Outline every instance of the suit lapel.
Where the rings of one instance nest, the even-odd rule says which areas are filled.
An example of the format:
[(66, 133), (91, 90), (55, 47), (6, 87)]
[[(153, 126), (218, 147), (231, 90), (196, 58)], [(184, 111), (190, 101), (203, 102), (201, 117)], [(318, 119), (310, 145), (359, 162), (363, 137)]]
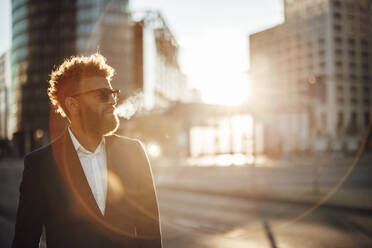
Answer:
[(119, 234), (133, 235), (136, 216), (136, 205), (133, 192), (135, 182), (133, 178), (134, 173), (131, 158), (131, 150), (126, 145), (121, 142), (113, 135), (111, 136), (106, 136), (107, 173), (107, 195), (106, 202), (105, 221), (111, 225), (114, 229), (119, 230)]
[[(123, 195), (124, 193), (123, 179), (120, 172), (120, 167), (119, 160), (115, 157), (119, 154), (114, 150), (116, 149), (113, 138), (112, 136), (106, 136), (105, 138), (106, 148), (105, 146), (106, 151), (107, 171), (107, 189), (106, 204), (105, 211), (106, 215), (110, 215), (112, 208), (120, 197), (120, 195)], [(126, 151), (121, 151), (124, 152)]]
[(102, 215), (99, 209), (89, 185), (81, 164), (76, 151), (74, 147), (70, 136), (67, 130), (62, 136), (60, 142), (57, 142), (58, 145), (53, 150), (59, 169), (65, 181), (77, 202), (87, 211), (91, 214), (98, 215)]
[(112, 189), (111, 182), (111, 176), (110, 174), (112, 170), (112, 166), (113, 168), (114, 166), (111, 155), (111, 140), (108, 136), (107, 138), (106, 136), (105, 141), (106, 160), (107, 164), (107, 174), (106, 178), (107, 182), (107, 188), (105, 206), (105, 213), (106, 217), (110, 212), (111, 200)]
[(136, 180), (134, 180), (134, 175), (136, 175), (134, 165), (132, 160), (132, 156), (130, 148), (125, 145), (117, 140), (116, 140), (114, 135), (110, 136), (106, 136), (106, 147), (107, 169), (107, 187), (106, 210), (109, 211), (114, 207), (126, 207), (123, 205), (118, 206), (118, 203), (122, 204), (123, 200), (133, 204), (135, 192), (134, 191), (136, 187)]

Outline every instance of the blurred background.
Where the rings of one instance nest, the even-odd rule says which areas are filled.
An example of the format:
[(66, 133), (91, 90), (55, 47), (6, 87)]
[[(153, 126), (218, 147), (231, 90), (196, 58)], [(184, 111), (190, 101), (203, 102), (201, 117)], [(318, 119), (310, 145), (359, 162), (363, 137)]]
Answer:
[(50, 71), (71, 55), (87, 55), (99, 51), (116, 71), (111, 85), (122, 92), (118, 107), (121, 124), (117, 133), (142, 140), (151, 160), (159, 200), (164, 247), (372, 247), (372, 144), (371, 140), (372, 72), (372, 0), (265, 0), (255, 1), (233, 0), (174, 1), (168, 0), (71, 0), (50, 1), (30, 0), (3, 0), (0, 5), (0, 247), (9, 247), (12, 240), (24, 155), (50, 142), (66, 128), (67, 123), (51, 110), (47, 92)]

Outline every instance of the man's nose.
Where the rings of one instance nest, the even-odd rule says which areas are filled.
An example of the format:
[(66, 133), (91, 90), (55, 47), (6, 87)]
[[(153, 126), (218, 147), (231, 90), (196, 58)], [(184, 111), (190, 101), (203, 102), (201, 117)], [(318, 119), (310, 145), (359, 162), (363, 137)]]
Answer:
[(113, 95), (115, 94), (110, 94), (109, 98), (107, 102), (108, 103), (112, 105), (116, 105), (117, 103), (118, 98), (117, 100), (115, 96)]

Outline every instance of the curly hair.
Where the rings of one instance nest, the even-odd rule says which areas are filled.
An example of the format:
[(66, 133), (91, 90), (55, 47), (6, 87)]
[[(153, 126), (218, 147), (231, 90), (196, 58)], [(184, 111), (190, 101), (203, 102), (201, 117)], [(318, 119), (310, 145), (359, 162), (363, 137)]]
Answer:
[(52, 105), (57, 113), (61, 114), (62, 117), (68, 117), (68, 111), (65, 105), (65, 98), (77, 90), (82, 79), (88, 77), (101, 76), (105, 78), (110, 82), (114, 74), (115, 70), (106, 63), (106, 58), (98, 53), (96, 53), (89, 56), (73, 56), (65, 60), (58, 68), (51, 72), (50, 77), (48, 91), (48, 95)]

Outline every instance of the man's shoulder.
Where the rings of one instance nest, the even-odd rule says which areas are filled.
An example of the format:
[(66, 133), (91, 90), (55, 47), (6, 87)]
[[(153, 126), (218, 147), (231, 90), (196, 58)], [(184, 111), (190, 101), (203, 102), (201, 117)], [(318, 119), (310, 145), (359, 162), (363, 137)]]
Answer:
[(109, 136), (106, 136), (110, 139), (115, 143), (120, 143), (130, 145), (137, 145), (137, 146), (142, 144), (140, 140), (119, 135), (115, 134)]
[(134, 154), (140, 154), (144, 153), (145, 150), (144, 145), (139, 139), (130, 138), (125, 136), (121, 136), (116, 134), (112, 134), (114, 135), (107, 136), (110, 140), (110, 148), (114, 149), (117, 153), (117, 149), (119, 148), (123, 150), (121, 151), (125, 151)]
[(41, 147), (25, 155), (24, 159), (25, 161), (29, 161), (33, 163), (37, 162), (39, 163), (46, 159), (50, 159), (53, 155), (53, 145), (54, 147), (57, 143), (61, 142), (61, 136), (56, 139)]
[(27, 161), (34, 162), (39, 161), (43, 159), (48, 157), (48, 156), (52, 154), (52, 144), (50, 143), (33, 151), (25, 155), (24, 160)]

